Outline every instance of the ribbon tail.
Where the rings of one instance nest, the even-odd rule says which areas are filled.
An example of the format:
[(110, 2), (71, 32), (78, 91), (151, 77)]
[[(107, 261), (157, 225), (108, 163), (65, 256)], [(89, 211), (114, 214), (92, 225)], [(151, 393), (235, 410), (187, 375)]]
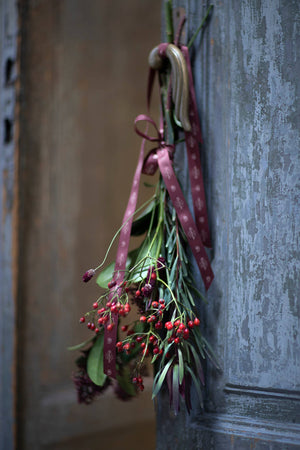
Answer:
[(194, 221), (179, 184), (174, 172), (167, 148), (162, 148), (157, 152), (158, 156), (158, 164), (168, 192), (171, 200), (176, 211), (179, 220), (187, 238), (193, 254), (195, 258), (206, 290), (209, 288), (213, 280), (214, 276), (210, 263), (197, 228)]
[[(132, 186), (129, 199), (122, 222), (123, 226), (120, 234), (113, 279), (116, 283), (115, 287), (112, 288), (109, 294), (109, 301), (119, 297), (121, 290), (120, 286), (124, 279), (130, 239), (133, 217), (136, 207), (141, 176), (144, 158), (145, 139), (143, 139), (137, 166), (133, 180)], [(112, 378), (116, 378), (116, 346), (118, 322), (118, 313), (112, 313), (112, 321), (114, 324), (113, 330), (108, 330), (106, 324), (104, 335), (104, 373)]]
[(185, 138), (188, 156), (189, 172), (195, 219), (196, 225), (200, 234), (203, 244), (210, 249), (212, 247), (208, 222), (208, 218), (204, 187), (198, 143), (202, 144), (203, 140), (201, 130), (197, 108), (196, 97), (195, 93), (191, 65), (188, 49), (186, 46), (182, 46), (181, 49), (187, 64), (189, 83), (189, 117), (191, 125), (191, 132), (185, 132)]

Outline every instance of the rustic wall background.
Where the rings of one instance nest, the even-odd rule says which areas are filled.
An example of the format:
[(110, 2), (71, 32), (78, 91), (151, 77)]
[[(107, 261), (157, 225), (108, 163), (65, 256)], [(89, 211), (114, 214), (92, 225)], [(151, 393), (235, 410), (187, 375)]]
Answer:
[(89, 336), (86, 327), (78, 327), (78, 319), (92, 304), (98, 293), (97, 287), (82, 284), (81, 276), (89, 267), (96, 266), (102, 258), (113, 235), (120, 225), (128, 197), (139, 150), (140, 140), (133, 132), (133, 118), (146, 109), (147, 58), (150, 50), (160, 39), (160, 2), (146, 1), (115, 1), (113, 7), (110, 1), (51, 0), (21, 1), (21, 127), (19, 184), (20, 184), (18, 330), (18, 446), (23, 449), (40, 449), (99, 448), (100, 443), (108, 448), (140, 448), (138, 436), (142, 436), (145, 448), (154, 448), (155, 424), (153, 407), (150, 398), (150, 379), (146, 394), (133, 403), (121, 403), (113, 398), (113, 394), (105, 394), (101, 400), (88, 407), (77, 405), (75, 392), (70, 379), (75, 356), (66, 350), (67, 346), (78, 343)]

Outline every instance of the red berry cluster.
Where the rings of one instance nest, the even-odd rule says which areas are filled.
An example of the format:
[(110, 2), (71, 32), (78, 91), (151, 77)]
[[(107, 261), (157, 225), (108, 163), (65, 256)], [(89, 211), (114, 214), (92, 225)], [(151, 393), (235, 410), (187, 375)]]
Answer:
[[(87, 327), (93, 331), (97, 333), (100, 331), (99, 327), (103, 326), (109, 322), (110, 322), (107, 326), (107, 330), (110, 331), (114, 328), (114, 323), (112, 320), (112, 314), (116, 314), (121, 317), (126, 317), (131, 310), (131, 306), (128, 302), (122, 303), (117, 300), (113, 299), (106, 302), (105, 306), (99, 308), (101, 302), (97, 301), (92, 304), (93, 310), (86, 314), (89, 318), (90, 315), (93, 319), (87, 323)], [(116, 285), (116, 281), (111, 281), (108, 285), (109, 289), (110, 289)], [(86, 320), (85, 315), (79, 319), (80, 323), (84, 323)], [(126, 282), (122, 283), (122, 287), (126, 287)], [(105, 299), (106, 297), (105, 295), (100, 299)], [(94, 325), (97, 321), (98, 326)]]
[(144, 389), (143, 378), (139, 375), (140, 376), (133, 377), (132, 380), (133, 384), (135, 384), (139, 390), (140, 389), (142, 392)]
[(150, 306), (147, 312), (148, 312), (148, 316), (143, 315), (140, 317), (140, 321), (144, 323), (155, 323), (155, 328), (160, 330), (163, 326), (161, 321), (159, 320), (163, 314), (163, 310), (165, 309), (165, 301), (164, 299), (160, 299), (157, 303), (157, 301), (152, 301)]
[(191, 330), (194, 326), (198, 326), (200, 324), (200, 320), (197, 317), (193, 320), (189, 320), (186, 324), (182, 322), (178, 319), (174, 322), (169, 321), (165, 323), (165, 328), (169, 331), (173, 330), (173, 331), (172, 335), (168, 338), (168, 343), (169, 343), (173, 342), (178, 345), (181, 341), (182, 339), (186, 340), (189, 339), (190, 333), (190, 328)]

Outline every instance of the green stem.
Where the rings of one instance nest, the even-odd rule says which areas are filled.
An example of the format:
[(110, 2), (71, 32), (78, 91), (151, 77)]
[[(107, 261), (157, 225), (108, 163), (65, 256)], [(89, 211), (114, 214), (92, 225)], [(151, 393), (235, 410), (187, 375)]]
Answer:
[(172, 12), (172, 0), (165, 0), (165, 10), (166, 28), (167, 42), (170, 43), (172, 43), (174, 39), (173, 37), (174, 33), (173, 25)]
[(188, 49), (192, 46), (197, 36), (201, 29), (204, 25), (209, 16), (210, 13), (214, 6), (215, 5), (210, 5), (210, 6), (207, 11), (206, 14), (201, 23), (187, 45)]
[(140, 211), (152, 201), (155, 199), (155, 195), (154, 195), (149, 199), (142, 205), (131, 214), (128, 218), (122, 225), (118, 230), (113, 237), (111, 242), (107, 250), (103, 260), (99, 266), (98, 266), (94, 269), (95, 271), (101, 268), (105, 263), (112, 246), (117, 237), (123, 228), (128, 222), (132, 217)]

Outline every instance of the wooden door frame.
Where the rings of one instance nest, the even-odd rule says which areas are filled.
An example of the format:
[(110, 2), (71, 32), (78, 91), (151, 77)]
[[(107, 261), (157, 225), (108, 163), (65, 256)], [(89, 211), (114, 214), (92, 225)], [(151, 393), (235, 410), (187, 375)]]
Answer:
[(0, 449), (7, 450), (15, 448), (16, 398), (16, 298), (17, 289), (16, 285), (17, 275), (17, 203), (18, 133), (18, 109), (16, 103), (19, 82), (17, 77), (18, 57), (18, 41), (19, 24), (17, 2), (13, 0), (3, 0), (0, 4), (0, 40), (1, 44), (0, 51), (1, 70), (0, 79), (0, 177), (1, 192), (0, 197), (0, 328)]

